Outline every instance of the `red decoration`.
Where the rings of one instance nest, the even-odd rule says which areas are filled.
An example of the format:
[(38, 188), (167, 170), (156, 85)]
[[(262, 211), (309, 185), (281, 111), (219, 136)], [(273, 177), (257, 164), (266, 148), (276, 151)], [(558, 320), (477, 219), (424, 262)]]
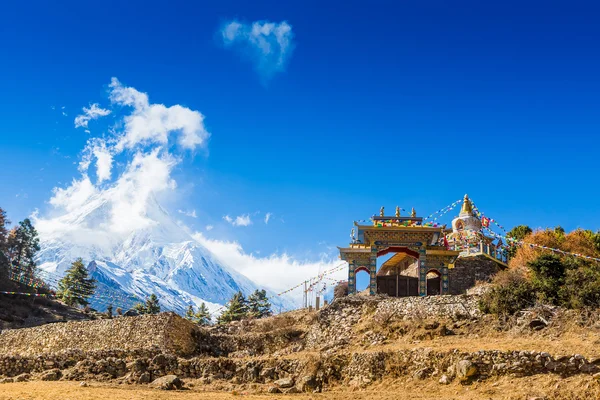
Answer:
[(481, 219), (483, 227), (489, 227), (490, 223), (490, 219), (486, 217), (482, 217), (482, 219)]

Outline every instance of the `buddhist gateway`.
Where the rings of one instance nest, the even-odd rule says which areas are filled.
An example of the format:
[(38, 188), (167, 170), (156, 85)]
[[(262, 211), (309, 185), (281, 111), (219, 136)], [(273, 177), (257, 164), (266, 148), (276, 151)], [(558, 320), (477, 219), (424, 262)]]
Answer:
[[(398, 206), (394, 216), (385, 216), (384, 206), (380, 210), (379, 216), (372, 216), (372, 225), (361, 225), (355, 221), (349, 246), (343, 248), (339, 247), (340, 258), (348, 262), (348, 294), (356, 294), (356, 274), (362, 271), (369, 273), (369, 294), (374, 295), (380, 293), (396, 297), (437, 295), (442, 294), (461, 294), (480, 281), (487, 281), (499, 270), (506, 268), (506, 251), (501, 249), (501, 243), (494, 243), (494, 238), (485, 236), (482, 231), (482, 222), (475, 214), (471, 200), (465, 194), (460, 213), (452, 222), (452, 229), (429, 222), (424, 222), (422, 217), (418, 217), (413, 208), (410, 216), (401, 216)], [(392, 255), (377, 271), (377, 259), (391, 253)]]

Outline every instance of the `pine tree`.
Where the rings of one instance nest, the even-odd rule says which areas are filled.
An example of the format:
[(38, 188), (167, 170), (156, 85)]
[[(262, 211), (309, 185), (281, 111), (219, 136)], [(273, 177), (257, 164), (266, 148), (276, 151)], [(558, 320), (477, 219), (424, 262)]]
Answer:
[(8, 255), (8, 231), (7, 226), (10, 222), (6, 216), (6, 212), (0, 207), (0, 279), (7, 278), (9, 269), (10, 263)]
[(249, 315), (255, 318), (260, 318), (272, 315), (271, 305), (267, 297), (265, 290), (258, 290), (258, 289), (249, 296), (248, 301), (248, 310)]
[(196, 322), (200, 325), (205, 326), (210, 324), (211, 320), (211, 316), (209, 311), (205, 304), (206, 303), (202, 303), (198, 310), (198, 311), (195, 315)]
[(192, 305), (189, 305), (188, 309), (187, 309), (185, 318), (191, 321), (194, 321), (195, 319), (195, 315), (194, 310)]
[(148, 311), (145, 304), (143, 303), (138, 303), (133, 306), (133, 309), (139, 313), (140, 314), (148, 314)]
[(18, 227), (12, 229), (8, 236), (7, 244), (8, 246), (8, 253), (13, 269), (21, 275), (31, 279), (35, 277), (36, 264), (34, 260), (35, 254), (40, 249), (38, 235), (30, 220), (27, 218), (20, 222)]
[(154, 293), (147, 299), (145, 307), (148, 314), (156, 314), (160, 313), (161, 309), (157, 296)]
[(228, 323), (232, 321), (238, 321), (242, 319), (247, 316), (248, 308), (247, 302), (242, 292), (240, 291), (234, 295), (230, 301), (226, 310), (219, 316), (218, 321), (220, 323)]
[(69, 306), (79, 305), (86, 306), (90, 303), (86, 300), (93, 295), (96, 287), (95, 280), (88, 277), (88, 272), (81, 258), (76, 260), (66, 272), (64, 277), (59, 281), (58, 286), (57, 296), (63, 300)]

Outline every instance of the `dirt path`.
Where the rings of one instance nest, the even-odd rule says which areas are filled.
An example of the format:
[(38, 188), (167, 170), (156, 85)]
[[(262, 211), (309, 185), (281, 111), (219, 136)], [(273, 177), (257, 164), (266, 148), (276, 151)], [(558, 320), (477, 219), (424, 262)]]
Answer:
[(282, 399), (347, 400), (353, 399), (362, 400), (386, 400), (465, 399), (469, 400), (490, 399), (526, 399), (538, 397), (550, 399), (600, 399), (600, 384), (588, 376), (565, 379), (552, 375), (521, 378), (504, 378), (466, 386), (455, 383), (445, 386), (433, 380), (419, 381), (409, 379), (375, 384), (367, 389), (358, 391), (338, 389), (334, 391), (318, 394), (277, 395), (265, 394), (255, 394), (242, 390), (235, 392), (204, 392), (196, 389), (174, 392), (168, 392), (151, 389), (145, 386), (133, 386), (90, 383), (88, 387), (81, 387), (78, 382), (35, 382), (4, 384), (0, 385), (0, 400), (52, 399), (69, 400), (189, 400), (205, 400), (209, 399), (220, 400), (245, 398), (251, 400)]

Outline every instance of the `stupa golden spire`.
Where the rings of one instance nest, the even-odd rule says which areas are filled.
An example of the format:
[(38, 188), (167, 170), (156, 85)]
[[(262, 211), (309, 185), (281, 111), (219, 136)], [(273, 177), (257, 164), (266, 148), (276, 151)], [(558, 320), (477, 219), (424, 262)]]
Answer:
[(465, 194), (461, 210), (461, 214), (467, 214), (472, 215), (473, 213), (472, 203), (471, 202), (468, 196), (468, 194)]

